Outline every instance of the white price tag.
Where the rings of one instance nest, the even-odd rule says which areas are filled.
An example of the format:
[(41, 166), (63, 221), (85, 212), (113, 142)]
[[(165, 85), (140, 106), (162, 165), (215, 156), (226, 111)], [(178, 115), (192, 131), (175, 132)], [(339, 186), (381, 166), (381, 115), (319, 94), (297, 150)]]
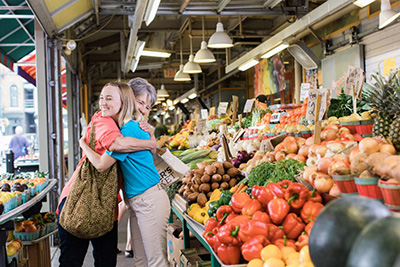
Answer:
[(349, 66), (345, 81), (345, 85), (344, 90), (345, 94), (347, 94), (353, 96), (353, 87), (354, 85), (355, 94), (355, 98), (359, 98), (361, 93), (362, 87), (365, 79), (365, 75), (364, 71), (360, 68), (357, 68), (353, 66)]
[(225, 114), (226, 114), (228, 105), (228, 102), (220, 102), (218, 109), (218, 115)]
[(201, 109), (201, 118), (203, 119), (207, 119), (208, 117), (208, 110), (206, 109)]
[(254, 99), (248, 99), (245, 104), (244, 108), (243, 113), (247, 113), (251, 112), (253, 104), (254, 104)]
[(198, 121), (197, 130), (200, 134), (201, 133), (205, 132), (206, 128), (206, 119), (201, 119)]
[(308, 91), (310, 88), (310, 83), (302, 83), (301, 85), (300, 100), (300, 101), (304, 101), (305, 99), (308, 95)]

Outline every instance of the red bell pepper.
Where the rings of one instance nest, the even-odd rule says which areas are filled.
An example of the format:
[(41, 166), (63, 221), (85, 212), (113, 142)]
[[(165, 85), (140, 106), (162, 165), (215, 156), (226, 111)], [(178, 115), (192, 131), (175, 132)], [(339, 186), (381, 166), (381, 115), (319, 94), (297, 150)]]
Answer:
[(229, 224), (240, 225), (241, 223), (249, 221), (249, 220), (248, 216), (244, 215), (237, 215), (237, 216), (229, 220), (230, 221), (226, 223), (228, 224), (229, 222)]
[(261, 211), (257, 211), (253, 214), (252, 219), (252, 220), (257, 221), (261, 221), (265, 223), (271, 223), (271, 220), (269, 216), (266, 212)]
[(225, 219), (231, 214), (234, 213), (234, 212), (231, 206), (229, 205), (223, 205), (219, 207), (216, 213), (216, 217), (218, 221), (220, 224), (224, 224)]
[(218, 229), (217, 228), (213, 229), (214, 230), (208, 232), (204, 232), (202, 236), (203, 236), (206, 241), (210, 246), (211, 247), (213, 248), (215, 244), (215, 242), (217, 239), (216, 234), (218, 233)]
[(282, 224), (283, 228), (284, 231), (287, 237), (291, 239), (297, 239), (297, 238), (303, 231), (305, 227), (305, 225), (300, 217), (293, 213), (289, 213), (286, 217)]
[(271, 192), (273, 195), (279, 198), (284, 198), (284, 196), (285, 192), (283, 188), (274, 183), (273, 184), (272, 182), (268, 184), (267, 187)]
[(218, 239), (222, 244), (229, 245), (239, 245), (240, 243), (239, 238), (238, 240), (239, 225), (231, 224), (227, 224), (225, 225), (220, 227), (217, 234), (216, 235)]
[(293, 182), (289, 180), (285, 180), (287, 179), (284, 180), (277, 183), (277, 185), (283, 189), (285, 190), (283, 191), (287, 190), (290, 185), (294, 183)]
[(262, 205), (266, 207), (270, 201), (274, 198), (274, 196), (271, 191), (267, 187), (255, 185), (252, 189), (252, 196), (258, 200)]
[(295, 244), (296, 243), (295, 240), (289, 239), (287, 239), (286, 234), (283, 238), (275, 240), (274, 245), (278, 246), (280, 250), (281, 249), (285, 247), (291, 247), (295, 249), (297, 252), (297, 248)]
[(239, 231), (239, 237), (242, 242), (246, 242), (251, 238), (258, 235), (262, 235), (267, 237), (269, 232), (268, 226), (269, 225), (265, 223), (260, 221), (255, 221), (251, 220), (246, 222), (241, 223)]
[(230, 245), (223, 245), (223, 244), (219, 246), (216, 251), (219, 258), (224, 264), (229, 265), (238, 264), (240, 260), (241, 253), (240, 252), (240, 248), (236, 246)]
[(308, 223), (315, 220), (317, 217), (320, 211), (324, 208), (323, 204), (316, 202), (311, 201), (307, 201), (304, 205), (300, 213), (301, 217), (305, 223)]
[(281, 239), (283, 238), (285, 234), (282, 226), (279, 226), (279, 227), (273, 224), (268, 224), (268, 233), (267, 237), (269, 241), (273, 243), (274, 242), (279, 239)]
[(318, 203), (322, 203), (322, 198), (320, 193), (314, 188), (312, 191), (309, 191), (309, 201), (318, 202)]
[(299, 236), (299, 237), (296, 243), (294, 244), (297, 246), (297, 250), (300, 251), (304, 246), (308, 245), (309, 239), (309, 235), (304, 232)]
[(249, 216), (251, 219), (253, 215), (256, 211), (261, 211), (262, 209), (262, 204), (256, 199), (251, 199), (246, 201), (242, 209), (242, 214), (245, 215)]
[(230, 213), (232, 214), (229, 214), (225, 220), (226, 225), (227, 224), (230, 223), (233, 219), (239, 216), (241, 216), (235, 213)]
[(279, 198), (275, 198), (269, 202), (268, 205), (268, 212), (273, 223), (279, 225), (283, 220), (289, 212), (290, 208), (289, 204), (283, 199)]
[(205, 233), (210, 232), (214, 229), (220, 227), (220, 225), (218, 221), (211, 217), (210, 217), (207, 222), (205, 226), (205, 231), (204, 231)]
[(242, 245), (241, 250), (243, 257), (245, 260), (249, 261), (253, 259), (261, 259), (261, 250), (266, 246), (270, 244), (269, 240), (264, 236), (262, 235), (258, 235), (253, 237), (246, 242)]
[(309, 190), (303, 185), (299, 183), (292, 183), (288, 188), (285, 193), (285, 199), (288, 201), (289, 205), (295, 209), (303, 208), (301, 207), (308, 201), (309, 195)]
[(311, 222), (307, 224), (305, 228), (305, 232), (309, 235), (311, 234), (311, 231), (314, 224), (314, 221), (311, 221)]
[(243, 207), (246, 201), (250, 199), (250, 197), (247, 193), (243, 192), (239, 192), (241, 193), (234, 193), (232, 196), (231, 201), (231, 205), (233, 209), (236, 213), (241, 213)]

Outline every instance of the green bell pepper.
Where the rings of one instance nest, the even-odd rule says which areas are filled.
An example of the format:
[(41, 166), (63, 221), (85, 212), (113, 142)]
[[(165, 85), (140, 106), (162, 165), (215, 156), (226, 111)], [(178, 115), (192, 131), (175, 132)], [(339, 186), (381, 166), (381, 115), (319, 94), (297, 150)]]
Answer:
[(219, 200), (220, 206), (227, 205), (229, 205), (230, 201), (232, 197), (233, 193), (228, 190), (222, 190), (222, 192)]
[(208, 204), (209, 206), (208, 210), (208, 214), (211, 219), (211, 217), (215, 218), (216, 213), (218, 209), (221, 205), (220, 206), (219, 200), (214, 200), (216, 201), (213, 201)]

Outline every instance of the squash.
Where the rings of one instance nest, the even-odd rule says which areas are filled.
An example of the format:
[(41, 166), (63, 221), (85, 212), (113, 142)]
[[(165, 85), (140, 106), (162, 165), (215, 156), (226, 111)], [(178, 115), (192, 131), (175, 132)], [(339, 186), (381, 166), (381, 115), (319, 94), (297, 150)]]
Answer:
[(312, 261), (316, 267), (338, 267), (346, 266), (347, 259), (354, 241), (366, 225), (376, 219), (382, 218), (391, 215), (391, 211), (382, 204), (375, 200), (363, 197), (348, 196), (332, 201), (322, 209), (315, 222), (309, 238), (309, 248)]
[(358, 266), (367, 267), (393, 267), (396, 259), (399, 255), (400, 249), (400, 216), (391, 216), (375, 220), (366, 226), (355, 241), (350, 252), (347, 263), (347, 267), (360, 267)]

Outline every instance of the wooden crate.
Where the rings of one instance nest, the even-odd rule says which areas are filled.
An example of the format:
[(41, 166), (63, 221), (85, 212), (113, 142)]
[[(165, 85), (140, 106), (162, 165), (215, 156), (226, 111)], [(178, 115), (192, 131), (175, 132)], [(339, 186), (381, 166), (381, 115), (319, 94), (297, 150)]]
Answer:
[(28, 259), (26, 267), (51, 267), (50, 245), (49, 238), (49, 237), (46, 238), (36, 243), (33, 243), (28, 245), (24, 245), (24, 258)]

